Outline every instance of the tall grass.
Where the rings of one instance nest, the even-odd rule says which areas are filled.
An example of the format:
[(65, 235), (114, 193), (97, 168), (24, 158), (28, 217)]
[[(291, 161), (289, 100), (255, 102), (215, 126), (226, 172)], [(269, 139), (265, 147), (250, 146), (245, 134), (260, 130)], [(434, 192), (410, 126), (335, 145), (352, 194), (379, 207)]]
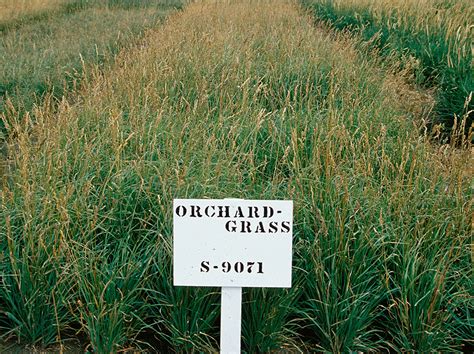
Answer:
[(40, 15), (59, 10), (64, 7), (73, 2), (75, 0), (0, 0), (0, 29), (4, 29), (21, 19), (30, 18), (30, 19)]
[(343, 1), (314, 0), (306, 0), (301, 2), (314, 13), (315, 17), (327, 23), (336, 30), (348, 30), (357, 34), (373, 48), (377, 48), (384, 57), (395, 55), (404, 67), (412, 71), (416, 82), (425, 87), (438, 89), (437, 94), (436, 117), (431, 121), (431, 125), (442, 123), (449, 132), (455, 123), (465, 119), (465, 129), (467, 136), (473, 121), (474, 103), (472, 99), (474, 88), (474, 79), (472, 45), (472, 19), (474, 15), (474, 6), (468, 1), (438, 1), (430, 0), (416, 1), (408, 0), (386, 1), (359, 0)]
[[(295, 348), (303, 341), (306, 349), (331, 351), (408, 350), (423, 351), (458, 350), (470, 340), (472, 311), (469, 293), (472, 289), (471, 227), (473, 191), (464, 173), (469, 151), (445, 156), (452, 166), (447, 169), (427, 141), (414, 130), (404, 103), (400, 104), (397, 91), (408, 88), (396, 77), (377, 68), (371, 58), (361, 59), (351, 41), (320, 32), (292, 1), (193, 2), (183, 12), (175, 14), (162, 27), (147, 33), (140, 48), (121, 52), (111, 69), (91, 71), (75, 103), (63, 102), (55, 110), (46, 105), (38, 108), (33, 125), (27, 116), (7, 114), (11, 173), (3, 179), (0, 195), (0, 321), (3, 337), (41, 345), (63, 340), (73, 333), (85, 333), (90, 349), (103, 352), (154, 345), (164, 351), (215, 351), (218, 345), (219, 297), (215, 289), (191, 289), (172, 286), (172, 198), (222, 198), (293, 199), (295, 204), (293, 289), (255, 289), (244, 291), (243, 349), (250, 352)], [(34, 294), (45, 310), (31, 311), (28, 300), (18, 303), (10, 299), (14, 290), (26, 299)], [(48, 321), (42, 333), (35, 333), (29, 325)], [(408, 100), (418, 101), (416, 91), (409, 91)], [(10, 313), (28, 313), (28, 317), (11, 317)], [(37, 267), (47, 262), (46, 272)], [(15, 278), (24, 282), (15, 288)]]
[(126, 10), (116, 9), (112, 10), (92, 8), (83, 11), (27, 25), (17, 30), (10, 31), (0, 38), (0, 49), (3, 54), (0, 60), (1, 64), (1, 92), (4, 96), (0, 108), (4, 113), (8, 108), (8, 98), (15, 109), (23, 111), (32, 109), (34, 104), (39, 104), (49, 93), (59, 98), (69, 90), (74, 89), (76, 82), (81, 79), (84, 65), (95, 65), (110, 61), (117, 52), (119, 48), (127, 43), (145, 28), (153, 24), (167, 12), (152, 10)]
[(173, 7), (180, 8), (184, 5), (185, 1), (179, 0), (159, 0), (155, 1), (141, 0), (0, 0), (0, 33), (13, 29), (18, 28), (25, 24), (39, 21), (66, 13), (70, 13), (94, 6), (112, 8), (117, 7), (129, 9), (134, 8), (142, 8)]
[[(146, 29), (154, 26), (172, 10), (183, 5), (183, 1), (165, 1), (149, 2), (117, 0), (113, 1), (83, 1), (67, 2), (68, 10), (63, 13), (50, 12), (44, 3), (46, 16), (36, 21), (26, 22), (17, 27), (0, 34), (0, 112), (0, 116), (8, 110), (22, 114), (28, 111), (34, 116), (33, 108), (47, 99), (53, 104), (63, 96), (76, 89), (83, 79), (84, 69), (88, 66), (104, 65), (113, 61), (114, 57), (121, 48), (135, 42)], [(0, 142), (5, 132), (3, 118), (0, 122)]]

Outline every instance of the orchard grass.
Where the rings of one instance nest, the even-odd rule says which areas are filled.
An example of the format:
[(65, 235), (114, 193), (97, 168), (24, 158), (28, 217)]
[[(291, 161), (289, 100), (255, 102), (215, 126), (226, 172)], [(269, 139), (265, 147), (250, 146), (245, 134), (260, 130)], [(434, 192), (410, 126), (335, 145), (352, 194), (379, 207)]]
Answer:
[(38, 10), (44, 5), (44, 16), (33, 19), (17, 21), (16, 25), (0, 33), (0, 118), (0, 145), (5, 133), (5, 115), (17, 114), (22, 115), (28, 111), (34, 121), (35, 114), (34, 107), (42, 104), (46, 101), (55, 106), (62, 97), (77, 90), (85, 76), (89, 67), (104, 67), (113, 62), (115, 56), (121, 48), (134, 46), (146, 30), (159, 24), (170, 12), (183, 6), (185, 1), (172, 0), (148, 1), (110, 0), (106, 1), (92, 0), (62, 1), (61, 11), (53, 11), (47, 2), (35, 2)]
[(472, 48), (472, 20), (474, 16), (474, 7), (470, 1), (430, 0), (384, 0), (380, 1), (362, 0), (336, 1), (328, 0), (302, 0), (301, 3), (319, 20), (324, 22), (336, 30), (349, 31), (364, 43), (363, 50), (374, 49), (386, 60), (395, 57), (402, 69), (410, 71), (413, 81), (422, 87), (436, 90), (437, 103), (428, 125), (432, 130), (436, 130), (435, 126), (442, 125), (445, 133), (441, 136), (445, 141), (457, 127), (454, 125), (463, 125), (464, 132), (468, 139), (473, 139), (474, 100), (472, 96), (474, 89), (473, 55)]
[[(428, 136), (421, 136), (409, 108), (421, 101), (420, 94), (394, 75), (377, 67), (375, 59), (361, 57), (352, 40), (313, 28), (313, 19), (291, 1), (206, 1), (191, 2), (184, 11), (173, 14), (163, 26), (147, 32), (139, 47), (122, 50), (109, 68), (91, 67), (74, 101), (62, 100), (55, 108), (46, 103), (36, 108), (34, 116), (6, 112), (9, 172), (2, 177), (0, 195), (0, 325), (2, 338), (43, 347), (60, 342), (73, 335), (85, 336), (90, 350), (105, 352), (149, 348), (158, 340), (161, 350), (208, 352), (218, 350), (219, 289), (174, 287), (172, 280), (172, 198), (215, 198), (286, 199), (294, 200), (293, 283), (292, 289), (250, 289), (243, 291), (243, 349), (250, 352), (279, 350), (362, 351), (460, 351), (472, 338), (472, 186), (465, 167), (470, 155), (470, 142), (463, 139), (463, 151), (447, 145), (443, 157), (434, 152)], [(401, 88), (409, 93), (402, 102), (398, 93)]]
[(70, 13), (90, 7), (115, 8), (129, 9), (134, 8), (164, 8), (169, 7), (182, 8), (187, 0), (159, 0), (155, 1), (143, 0), (0, 0), (0, 33), (13, 29), (18, 28), (27, 23), (39, 21), (66, 13)]
[(10, 26), (23, 20), (35, 18), (48, 13), (55, 12), (65, 7), (73, 2), (75, 0), (0, 0), (0, 29), (4, 30)]

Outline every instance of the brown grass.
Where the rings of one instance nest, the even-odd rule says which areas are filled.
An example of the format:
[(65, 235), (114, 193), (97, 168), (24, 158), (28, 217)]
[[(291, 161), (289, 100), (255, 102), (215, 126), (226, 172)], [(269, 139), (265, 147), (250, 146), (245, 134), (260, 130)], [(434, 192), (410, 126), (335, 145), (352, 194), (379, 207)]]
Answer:
[(24, 16), (31, 16), (60, 8), (62, 5), (66, 4), (72, 0), (0, 0), (0, 23), (8, 22), (13, 21)]

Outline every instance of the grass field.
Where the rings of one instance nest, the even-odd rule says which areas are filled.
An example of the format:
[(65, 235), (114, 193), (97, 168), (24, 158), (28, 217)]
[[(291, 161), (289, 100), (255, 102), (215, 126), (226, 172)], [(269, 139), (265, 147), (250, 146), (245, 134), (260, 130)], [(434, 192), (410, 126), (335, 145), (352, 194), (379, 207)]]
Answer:
[[(57, 2), (37, 2), (27, 3), (32, 12), (33, 3), (38, 12), (44, 6), (43, 16), (39, 19), (22, 22), (18, 20), (19, 25), (0, 33), (0, 114), (7, 111), (21, 115), (28, 111), (32, 113), (33, 107), (48, 98), (53, 104), (69, 91), (74, 90), (84, 77), (84, 72), (89, 67), (106, 64), (112, 61), (121, 47), (133, 44), (135, 38), (140, 36), (146, 29), (155, 25), (171, 10), (182, 5), (181, 1), (166, 0), (155, 2), (116, 0), (102, 1), (63, 1), (61, 4), (70, 6), (62, 12), (47, 11), (53, 3), (59, 6)], [(22, 4), (9, 0), (10, 8), (19, 11), (23, 9)], [(3, 122), (0, 122), (0, 135), (5, 132)], [(0, 14), (8, 12), (8, 5)]]
[(314, 26), (314, 20), (297, 2), (282, 0), (252, 0), (220, 1), (194, 1), (146, 34), (136, 46), (122, 49), (108, 67), (90, 67), (83, 85), (53, 107), (47, 100), (36, 108), (33, 116), (6, 111), (8, 171), (0, 179), (0, 335), (4, 342), (41, 347), (66, 345), (73, 338), (79, 338), (85, 349), (102, 353), (133, 349), (185, 352), (218, 350), (220, 289), (186, 288), (172, 286), (172, 198), (211, 198), (292, 199), (295, 205), (293, 283), (292, 289), (244, 289), (242, 348), (248, 352), (268, 352), (274, 350), (335, 352), (385, 350), (424, 352), (466, 350), (472, 345), (473, 316), (472, 179), (472, 146), (463, 133), (451, 132), (460, 140), (449, 145), (432, 145), (429, 136), (420, 135), (418, 120), (432, 100), (396, 73), (379, 65), (379, 58), (361, 54), (357, 39)]
[(400, 0), (384, 0), (380, 1), (366, 0), (335, 1), (329, 0), (302, 0), (303, 5), (310, 9), (317, 19), (324, 21), (336, 30), (347, 30), (357, 34), (370, 49), (376, 49), (385, 58), (394, 56), (401, 66), (409, 70), (418, 84), (424, 87), (436, 89), (437, 103), (435, 107), (435, 115), (428, 124), (432, 127), (437, 124), (443, 124), (447, 134), (453, 126), (463, 124), (466, 135), (473, 139), (472, 127), (474, 114), (474, 100), (472, 96), (474, 89), (473, 49), (472, 45), (473, 31), (474, 7), (470, 1)]
[(48, 12), (60, 9), (63, 6), (73, 1), (71, 0), (20, 0), (16, 1), (8, 0), (0, 0), (0, 24), (5, 24), (10, 23), (22, 18), (30, 17), (40, 14), (44, 14)]

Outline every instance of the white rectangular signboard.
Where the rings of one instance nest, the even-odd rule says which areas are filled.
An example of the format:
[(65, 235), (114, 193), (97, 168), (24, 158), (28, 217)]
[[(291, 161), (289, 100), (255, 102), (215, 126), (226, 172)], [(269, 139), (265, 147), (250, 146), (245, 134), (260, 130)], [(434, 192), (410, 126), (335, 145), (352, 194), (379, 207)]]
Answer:
[(174, 199), (173, 211), (174, 285), (179, 286), (253, 287), (270, 287), (287, 288), (291, 287), (292, 254), (293, 201), (242, 200), (232, 199), (215, 200), (199, 199)]

